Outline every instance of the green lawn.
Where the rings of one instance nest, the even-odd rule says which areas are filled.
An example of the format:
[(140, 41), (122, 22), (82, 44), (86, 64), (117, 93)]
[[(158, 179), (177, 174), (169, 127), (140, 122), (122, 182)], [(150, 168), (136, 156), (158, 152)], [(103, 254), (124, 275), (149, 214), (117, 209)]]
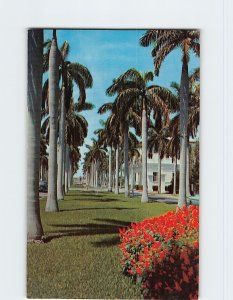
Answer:
[(49, 237), (46, 243), (28, 243), (27, 278), (27, 297), (32, 298), (97, 298), (95, 299), (112, 298), (137, 299), (141, 298), (139, 287), (131, 282), (128, 278), (122, 275), (119, 260), (119, 252), (117, 246), (119, 242), (118, 233), (119, 229), (129, 225), (131, 222), (135, 222), (164, 213), (175, 208), (175, 206), (166, 204), (154, 203), (141, 204), (139, 198), (126, 198), (122, 195), (116, 195), (113, 193), (93, 193), (85, 191), (70, 191), (63, 201), (59, 202), (60, 213), (44, 213), (45, 199), (41, 199), (41, 214), (45, 235)]

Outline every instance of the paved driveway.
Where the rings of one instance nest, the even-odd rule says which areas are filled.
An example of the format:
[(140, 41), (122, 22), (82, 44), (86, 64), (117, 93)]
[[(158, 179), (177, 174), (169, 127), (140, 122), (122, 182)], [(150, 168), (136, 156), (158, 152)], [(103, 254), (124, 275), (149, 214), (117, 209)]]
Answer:
[[(178, 198), (174, 196), (170, 195), (165, 195), (167, 194), (161, 195), (153, 194), (149, 194), (148, 197), (151, 202), (157, 202), (169, 204), (177, 204), (178, 202)], [(129, 195), (139, 197), (143, 194), (139, 191), (135, 191), (132, 195), (132, 193)]]

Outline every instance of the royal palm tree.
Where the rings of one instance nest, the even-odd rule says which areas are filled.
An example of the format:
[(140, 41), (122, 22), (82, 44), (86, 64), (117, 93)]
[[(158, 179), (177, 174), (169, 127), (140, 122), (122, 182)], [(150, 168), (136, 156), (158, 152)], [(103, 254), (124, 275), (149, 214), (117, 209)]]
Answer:
[(45, 210), (48, 212), (55, 212), (59, 210), (58, 206), (57, 197), (57, 147), (58, 109), (59, 87), (59, 58), (58, 51), (56, 34), (56, 30), (53, 30), (53, 38), (51, 43), (51, 47), (49, 55), (49, 113), (50, 117), (49, 120), (50, 124), (49, 145), (49, 158), (48, 165), (49, 163), (48, 174), (48, 193), (46, 206)]
[[(64, 170), (63, 171), (65, 163), (64, 164), (65, 157), (69, 157), (68, 153), (69, 151), (68, 146), (65, 147), (64, 140), (66, 117), (70, 105), (72, 101), (73, 91), (73, 83), (77, 83), (76, 84), (79, 90), (80, 96), (78, 100), (78, 104), (84, 105), (86, 97), (85, 88), (91, 87), (92, 83), (92, 78), (90, 72), (83, 66), (77, 63), (72, 63), (67, 60), (70, 48), (69, 44), (66, 40), (61, 47), (59, 51), (59, 69), (60, 79), (62, 79), (62, 86), (60, 102), (59, 126), (58, 163), (57, 190), (57, 195), (59, 200), (63, 199), (64, 195), (63, 196)], [(44, 55), (44, 72), (48, 71), (48, 58), (50, 54), (51, 46), (51, 40), (49, 40), (44, 44), (47, 50)], [(49, 79), (47, 79), (44, 84), (43, 91), (43, 112), (46, 113), (46, 109), (48, 98), (48, 91)]]
[(41, 113), (42, 91), (43, 58), (43, 30), (37, 28), (37, 30), (28, 30), (28, 81), (27, 110), (27, 240), (41, 239), (43, 235), (43, 230), (40, 217), (39, 194), (39, 181), (40, 147), (40, 131)]
[[(187, 161), (186, 168), (186, 197), (190, 196), (190, 174), (189, 170), (190, 158), (189, 160), (190, 152), (190, 148), (189, 139), (190, 137), (195, 138), (198, 129), (200, 116), (200, 85), (199, 81), (200, 75), (200, 69), (198, 68), (193, 71), (189, 77), (189, 104), (188, 117), (187, 138), (186, 161)], [(173, 106), (173, 112), (175, 112), (170, 123), (171, 139), (169, 143), (169, 148), (171, 153), (174, 154), (173, 159), (175, 156), (175, 164), (179, 153), (178, 147), (180, 147), (180, 142), (178, 138), (180, 133), (179, 132), (179, 124), (180, 112), (178, 111), (178, 107), (180, 92), (180, 86), (177, 82), (172, 82), (170, 86), (172, 87), (174, 97)], [(175, 166), (176, 169), (176, 163)], [(175, 182), (175, 176), (174, 179)]]
[[(108, 111), (111, 111), (111, 115), (109, 116), (104, 124), (105, 128), (102, 130), (98, 132), (100, 141), (107, 147), (108, 145), (111, 149), (114, 148), (115, 150), (115, 194), (119, 194), (119, 146), (122, 142), (122, 139), (120, 135), (120, 120), (119, 115), (116, 111), (113, 103), (106, 103), (100, 107), (98, 111), (98, 113), (102, 114)], [(108, 190), (112, 192), (112, 153), (111, 156), (109, 154), (109, 183)]]
[[(121, 117), (125, 115), (124, 111), (125, 112), (131, 112), (132, 116), (136, 117), (138, 112), (142, 113), (141, 114), (141, 125), (142, 147), (142, 177), (143, 191), (142, 195), (141, 202), (148, 202), (147, 179), (147, 125), (148, 115), (152, 106), (154, 110), (157, 108), (166, 110), (167, 107), (164, 102), (159, 96), (157, 92), (157, 87), (154, 85), (149, 86), (148, 83), (153, 80), (153, 73), (149, 72), (141, 73), (135, 69), (129, 69), (113, 82), (112, 86), (108, 90), (108, 94), (111, 95), (118, 93), (117, 100), (118, 105)], [(125, 132), (124, 137), (127, 138), (128, 134), (128, 129), (127, 122), (123, 123), (125, 127)], [(127, 144), (125, 148), (127, 151), (127, 158), (128, 156), (128, 149)]]
[(107, 95), (111, 96), (117, 94), (117, 96), (112, 106), (112, 113), (118, 116), (119, 122), (120, 143), (123, 144), (124, 162), (125, 197), (129, 197), (129, 156), (128, 158), (129, 146), (128, 135), (129, 127), (132, 126), (136, 128), (140, 118), (135, 112), (133, 108), (131, 107), (132, 101), (127, 94), (124, 98), (121, 93), (128, 87), (131, 86), (131, 82), (125, 80), (124, 82), (120, 80), (121, 75), (117, 80), (114, 80), (112, 85), (107, 89)]
[(148, 30), (140, 40), (142, 46), (148, 46), (152, 43), (154, 43), (154, 47), (152, 51), (152, 55), (154, 59), (155, 69), (155, 74), (159, 76), (159, 71), (162, 63), (167, 56), (171, 52), (175, 49), (179, 47), (182, 51), (182, 68), (180, 88), (180, 140), (181, 138), (180, 147), (180, 180), (179, 197), (178, 206), (181, 207), (187, 205), (186, 196), (186, 161), (187, 139), (188, 114), (189, 96), (189, 89), (188, 66), (190, 50), (193, 50), (196, 55), (200, 56), (199, 31), (197, 30)]
[(92, 171), (92, 175), (93, 185), (96, 187), (98, 187), (99, 180), (98, 177), (98, 168), (99, 162), (104, 160), (105, 158), (106, 160), (106, 152), (102, 145), (99, 142), (99, 141), (93, 138), (92, 139), (92, 145), (86, 145), (86, 147), (88, 150), (88, 151), (85, 155), (84, 161), (85, 167), (85, 169), (87, 169), (92, 166), (93, 170)]
[(88, 129), (88, 123), (86, 119), (81, 115), (81, 111), (84, 110), (92, 109), (93, 105), (90, 103), (74, 103), (73, 99), (72, 97), (69, 109), (66, 114), (65, 131), (65, 135), (64, 139), (65, 145), (65, 157), (64, 164), (65, 178), (64, 182), (65, 186), (65, 192), (67, 193), (69, 189), (70, 179), (70, 174), (74, 172), (74, 168), (70, 169), (73, 164), (72, 159), (72, 151), (79, 152), (78, 147), (82, 146), (87, 135)]
[[(79, 110), (79, 106), (84, 107), (86, 99), (86, 89), (92, 87), (93, 82), (91, 74), (88, 69), (84, 66), (78, 63), (72, 63), (69, 61), (67, 59), (70, 49), (69, 43), (66, 40), (61, 47), (59, 51), (59, 64), (60, 76), (62, 80), (62, 88), (60, 102), (59, 129), (59, 145), (58, 160), (57, 193), (58, 199), (61, 200), (64, 198), (63, 185), (63, 170), (65, 154), (66, 149), (64, 141), (65, 129), (66, 115), (69, 109), (70, 105), (72, 101), (73, 93), (73, 86), (74, 84), (78, 87), (79, 91), (79, 97), (75, 107), (76, 110)], [(48, 40), (45, 45), (47, 50), (44, 55), (44, 71), (48, 71), (48, 56), (50, 55), (51, 47), (51, 42), (52, 41)], [(49, 80), (47, 80), (44, 85), (43, 94), (45, 98), (43, 102), (45, 104), (48, 97), (47, 88), (49, 84)], [(87, 103), (85, 109), (90, 109), (93, 107), (89, 107)]]

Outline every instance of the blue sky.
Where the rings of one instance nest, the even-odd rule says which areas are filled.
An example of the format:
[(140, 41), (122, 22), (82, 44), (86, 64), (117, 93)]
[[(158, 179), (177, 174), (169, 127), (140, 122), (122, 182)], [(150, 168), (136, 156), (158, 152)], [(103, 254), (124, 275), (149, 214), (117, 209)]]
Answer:
[[(92, 103), (96, 106), (92, 111), (82, 112), (89, 124), (88, 131), (88, 135), (85, 141), (87, 144), (91, 143), (91, 138), (94, 137), (93, 131), (102, 126), (98, 123), (100, 119), (105, 119), (105, 115), (98, 115), (97, 111), (100, 106), (106, 102), (114, 101), (114, 97), (109, 97), (105, 95), (106, 90), (111, 84), (113, 79), (117, 77), (130, 68), (135, 68), (140, 71), (154, 71), (153, 60), (151, 53), (151, 47), (143, 47), (139, 45), (139, 40), (146, 30), (57, 30), (58, 47), (60, 47), (64, 41), (68, 41), (70, 45), (70, 52), (68, 58), (71, 62), (78, 62), (88, 68), (93, 77), (93, 85), (92, 89), (87, 90), (87, 101)], [(162, 86), (169, 87), (172, 81), (180, 82), (181, 72), (181, 54), (178, 48), (166, 58), (161, 67), (159, 76), (154, 78), (154, 83)], [(199, 59), (191, 53), (189, 67), (190, 71), (199, 66)], [(52, 30), (45, 30), (44, 36), (45, 40), (52, 37)], [(78, 97), (78, 90), (74, 89), (74, 94), (76, 100)], [(86, 148), (84, 146), (80, 148), (82, 156)], [(81, 175), (82, 166), (81, 164), (77, 175)]]

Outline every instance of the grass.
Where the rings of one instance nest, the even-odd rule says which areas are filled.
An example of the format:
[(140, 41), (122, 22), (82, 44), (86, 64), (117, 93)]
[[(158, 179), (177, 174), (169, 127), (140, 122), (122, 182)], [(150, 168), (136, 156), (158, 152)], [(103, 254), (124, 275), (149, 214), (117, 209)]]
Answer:
[(131, 222), (135, 222), (164, 213), (175, 208), (174, 205), (155, 203), (141, 204), (139, 198), (126, 198), (122, 195), (116, 195), (112, 193), (99, 193), (83, 191), (75, 191), (71, 190), (64, 200), (59, 202), (60, 213), (44, 213), (46, 199), (41, 199), (41, 216), (45, 234), (48, 238), (46, 243), (29, 243), (27, 255), (27, 294), (28, 298), (71, 298), (102, 299), (106, 298), (137, 299), (141, 298), (139, 287), (122, 274), (119, 259), (119, 252), (117, 246), (119, 242), (119, 229), (128, 226)]

